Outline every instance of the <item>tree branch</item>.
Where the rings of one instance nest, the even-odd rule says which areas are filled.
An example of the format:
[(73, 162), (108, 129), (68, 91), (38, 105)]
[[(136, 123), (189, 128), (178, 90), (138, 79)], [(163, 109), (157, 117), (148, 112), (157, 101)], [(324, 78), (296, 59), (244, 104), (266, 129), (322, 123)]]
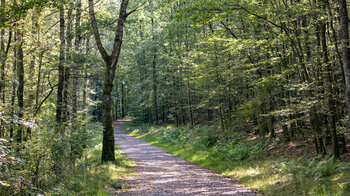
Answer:
[(140, 6), (134, 9), (127, 13), (128, 16), (137, 11), (147, 3), (147, 1), (144, 1)]
[(96, 18), (95, 17), (94, 6), (94, 2), (93, 0), (89, 0), (89, 12), (92, 25), (93, 32), (96, 42), (99, 52), (101, 55), (104, 61), (108, 64), (110, 63), (111, 58), (108, 54), (103, 45), (101, 39), (97, 24)]
[(220, 22), (224, 27), (232, 36), (233, 38), (238, 39), (238, 38), (233, 32), (224, 22), (220, 21)]
[(46, 100), (50, 97), (53, 92), (56, 86), (57, 88), (58, 84), (57, 84), (53, 86), (51, 86), (51, 89), (49, 93), (43, 100), (36, 109), (36, 110), (33, 116), (34, 118), (36, 116), (41, 108), (41, 107)]

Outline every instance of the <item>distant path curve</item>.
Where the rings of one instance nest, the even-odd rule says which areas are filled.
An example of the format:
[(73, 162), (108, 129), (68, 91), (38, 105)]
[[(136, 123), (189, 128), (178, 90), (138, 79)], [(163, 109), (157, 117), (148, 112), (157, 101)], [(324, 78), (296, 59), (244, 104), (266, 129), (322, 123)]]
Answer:
[(175, 195), (242, 195), (249, 196), (258, 195), (257, 193), (241, 185), (238, 181), (228, 177), (224, 177), (207, 169), (200, 167), (150, 144), (137, 138), (133, 137), (122, 131), (122, 126), (125, 121), (118, 121), (115, 127), (115, 139), (116, 143), (122, 151), (129, 158), (135, 161), (137, 165), (137, 171), (127, 179), (127, 183), (130, 187), (129, 192), (120, 193), (120, 195), (133, 195), (152, 196)]

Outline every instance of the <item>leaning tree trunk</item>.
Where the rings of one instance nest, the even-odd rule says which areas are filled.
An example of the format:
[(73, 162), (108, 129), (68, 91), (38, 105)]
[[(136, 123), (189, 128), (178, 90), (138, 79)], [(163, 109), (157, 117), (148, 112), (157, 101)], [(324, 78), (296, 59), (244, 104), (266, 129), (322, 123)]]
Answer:
[(103, 137), (102, 162), (115, 161), (115, 147), (113, 123), (112, 105), (113, 105), (112, 97), (112, 93), (114, 82), (116, 67), (119, 59), (124, 31), (124, 25), (127, 17), (136, 10), (134, 10), (128, 13), (127, 8), (129, 0), (122, 0), (120, 6), (120, 10), (114, 43), (113, 50), (111, 55), (108, 54), (103, 45), (101, 39), (95, 16), (94, 9), (94, 0), (89, 0), (89, 10), (92, 27), (97, 46), (101, 56), (105, 62), (104, 82), (103, 86), (102, 109), (102, 123), (104, 128)]

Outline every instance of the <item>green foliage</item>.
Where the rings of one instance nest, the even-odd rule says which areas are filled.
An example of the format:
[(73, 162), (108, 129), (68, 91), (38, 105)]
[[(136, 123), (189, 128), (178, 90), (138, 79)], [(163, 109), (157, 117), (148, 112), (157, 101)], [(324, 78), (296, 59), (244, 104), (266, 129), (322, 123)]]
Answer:
[(311, 177), (318, 181), (322, 180), (326, 177), (333, 175), (340, 172), (344, 172), (350, 169), (350, 164), (343, 164), (332, 156), (326, 157), (318, 156), (311, 159), (304, 159), (299, 158), (298, 160), (294, 161), (292, 160), (280, 163), (281, 164), (274, 167), (280, 172), (284, 174), (292, 176), (293, 180), (298, 181), (303, 181), (303, 179), (307, 177)]
[(45, 124), (39, 124), (38, 128), (33, 131), (32, 139), (24, 142), (22, 151), (16, 151), (16, 148), (8, 148), (12, 146), (7, 140), (1, 139), (0, 150), (0, 180), (1, 184), (0, 195), (32, 195), (43, 194), (66, 195), (98, 195), (96, 194), (108, 195), (111, 190), (124, 188), (124, 183), (118, 179), (130, 172), (130, 167), (133, 164), (118, 153), (116, 162), (102, 165), (100, 162), (102, 135), (102, 128), (100, 124), (96, 123), (91, 123), (89, 119), (83, 118), (76, 118), (72, 127), (66, 128), (63, 134), (57, 132), (57, 127), (54, 123), (50, 125), (51, 120), (44, 120)]
[[(11, 151), (11, 145), (8, 141), (4, 139), (0, 139), (0, 188), (1, 186), (0, 193), (1, 195), (5, 195), (11, 193), (19, 194), (18, 189), (17, 187), (22, 186), (25, 182), (27, 186), (28, 184), (28, 180), (24, 179), (23, 179), (22, 175), (25, 175), (29, 173), (21, 170), (25, 164), (24, 160), (17, 157), (16, 157), (15, 153)], [(33, 191), (29, 189), (33, 188), (29, 182), (29, 186), (25, 188), (27, 189), (25, 190), (31, 191)]]
[[(66, 174), (61, 180), (57, 181), (58, 185), (56, 188), (50, 191), (49, 194), (70, 195), (113, 195), (115, 190), (122, 189), (126, 188), (123, 180), (121, 179), (130, 173), (133, 165), (133, 162), (127, 159), (116, 151), (116, 161), (105, 164), (101, 164), (100, 158), (102, 146), (100, 145), (96, 145), (86, 151), (86, 155), (76, 163), (76, 165), (71, 172)], [(101, 138), (99, 136), (99, 141)]]
[(246, 142), (242, 140), (237, 143), (236, 142), (232, 142), (227, 144), (223, 144), (219, 146), (215, 146), (210, 152), (209, 150), (209, 156), (213, 158), (213, 159), (230, 160), (243, 160), (248, 158), (252, 158), (263, 155), (265, 151), (268, 144), (268, 142), (263, 140)]
[(173, 129), (164, 133), (162, 139), (167, 142), (176, 143), (179, 138), (180, 134), (181, 136), (181, 131), (178, 129)]

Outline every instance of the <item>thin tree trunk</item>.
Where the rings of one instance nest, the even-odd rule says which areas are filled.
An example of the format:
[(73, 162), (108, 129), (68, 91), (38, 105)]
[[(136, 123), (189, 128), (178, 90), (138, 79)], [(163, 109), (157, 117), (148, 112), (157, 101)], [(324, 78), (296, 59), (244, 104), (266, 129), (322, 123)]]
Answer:
[(157, 49), (155, 43), (156, 39), (155, 41), (154, 23), (154, 21), (153, 16), (151, 19), (152, 25), (152, 29), (153, 51), (152, 69), (153, 85), (153, 99), (154, 109), (155, 121), (157, 125), (159, 120), (158, 109), (157, 90), (157, 70), (156, 65), (157, 53)]
[[(6, 63), (7, 55), (5, 51), (5, 28), (1, 28), (0, 37), (0, 50), (1, 60), (0, 81), (0, 97), (5, 97), (5, 67)], [(0, 7), (3, 8), (5, 7), (5, 0), (1, 0), (1, 4)], [(9, 39), (11, 39), (12, 35), (12, 34), (10, 31)], [(5, 104), (5, 100), (3, 98), (3, 104)], [(10, 43), (10, 42), (11, 41), (7, 42)]]
[[(14, 134), (14, 121), (15, 107), (16, 91), (17, 85), (17, 81), (14, 81), (12, 85), (11, 105), (11, 117), (10, 134), (10, 138), (13, 138)], [(14, 39), (15, 37), (15, 46), (13, 52), (14, 50), (14, 56), (13, 67), (14, 79), (17, 72), (17, 47), (18, 49), (17, 42), (17, 25), (15, 25), (14, 30), (15, 34)]]
[(64, 77), (63, 101), (62, 114), (62, 118), (63, 122), (66, 122), (70, 117), (70, 105), (71, 91), (70, 87), (71, 81), (70, 82), (71, 70), (69, 65), (70, 65), (72, 61), (71, 54), (72, 50), (73, 32), (73, 9), (71, 6), (68, 10), (67, 16), (66, 43), (66, 62), (69, 62), (65, 64)]
[[(24, 97), (23, 99), (24, 93), (24, 63), (23, 44), (23, 34), (22, 30), (24, 29), (21, 29), (21, 32), (18, 32), (17, 35), (18, 36), (17, 41), (19, 42), (18, 44), (17, 63), (17, 73), (18, 87), (17, 91), (18, 107), (19, 108), (18, 112), (18, 116), (19, 120), (23, 120), (24, 114)], [(18, 126), (17, 135), (17, 141), (20, 142), (22, 141), (23, 130), (23, 126), (21, 125)]]
[(125, 91), (124, 82), (121, 82), (121, 95), (122, 93), (121, 98), (121, 104), (122, 114), (121, 118), (124, 118), (125, 116)]
[(192, 106), (191, 90), (190, 83), (189, 85), (189, 81), (186, 82), (187, 92), (187, 99), (188, 109), (190, 120), (191, 125), (193, 126), (194, 124), (194, 120)]
[(64, 80), (65, 75), (64, 71), (65, 57), (65, 20), (64, 5), (62, 4), (61, 3), (60, 12), (60, 53), (58, 69), (59, 73), (58, 89), (57, 94), (56, 114), (56, 123), (61, 124), (63, 120), (62, 109), (63, 111), (63, 96), (64, 86), (65, 78)]
[(116, 79), (115, 84), (115, 91), (116, 95), (115, 100), (115, 120), (118, 120), (119, 115), (118, 114), (119, 106), (118, 108), (119, 102), (118, 103), (119, 98), (117, 97), (119, 97), (118, 90), (118, 82)]
[[(79, 83), (78, 78), (79, 72), (77, 68), (78, 66), (74, 69), (73, 74), (73, 81), (72, 100), (72, 117), (73, 119), (77, 117), (78, 107)], [(76, 52), (79, 52), (81, 49), (81, 32), (80, 28), (81, 24), (81, 13), (82, 15), (81, 6), (81, 0), (78, 0), (76, 6), (76, 12), (75, 31), (75, 48)]]
[[(87, 71), (87, 67), (85, 64), (84, 69), (84, 75), (83, 92), (83, 98), (82, 109), (84, 110), (86, 110), (87, 106), (87, 90), (88, 86)], [(86, 38), (86, 55), (89, 55), (90, 49), (89, 51), (90, 45), (90, 38), (89, 34)], [(87, 112), (85, 111), (85, 115), (87, 115)]]
[(36, 92), (35, 105), (35, 109), (37, 110), (39, 106), (39, 100), (41, 85), (41, 75), (42, 69), (41, 71), (43, 62), (44, 51), (41, 51), (39, 57), (38, 73), (36, 87)]

